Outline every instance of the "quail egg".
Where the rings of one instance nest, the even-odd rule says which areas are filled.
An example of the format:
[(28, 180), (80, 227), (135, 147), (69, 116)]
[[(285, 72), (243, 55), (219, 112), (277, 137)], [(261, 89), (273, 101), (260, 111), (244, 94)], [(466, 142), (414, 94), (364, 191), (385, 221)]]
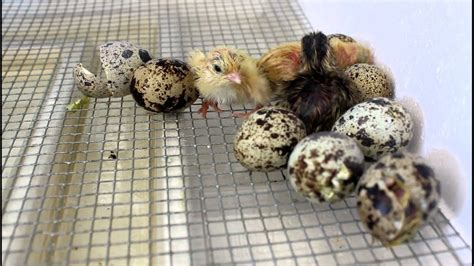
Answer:
[(151, 60), (149, 53), (143, 49), (126, 41), (119, 41), (102, 44), (99, 48), (99, 52), (101, 65), (106, 78), (99, 78), (88, 70), (81, 64), (75, 65), (73, 72), (74, 78), (79, 89), (84, 95), (95, 98), (114, 97), (121, 97), (130, 94), (130, 83), (133, 73), (138, 67)]
[(355, 103), (359, 103), (373, 98), (380, 97), (386, 97), (392, 99), (394, 98), (394, 84), (392, 79), (388, 73), (385, 70), (378, 66), (370, 64), (360, 63), (362, 64), (355, 64), (349, 67), (345, 71), (345, 73), (349, 79), (353, 81), (353, 95)]
[(307, 199), (312, 202), (334, 202), (342, 199), (349, 194), (354, 191), (356, 184), (363, 172), (364, 166), (364, 157), (362, 152), (355, 141), (343, 134), (332, 132), (318, 132), (308, 136), (298, 143), (289, 157), (288, 166), (288, 170), (291, 184), (296, 191)]
[(196, 101), (199, 96), (199, 92), (194, 85), (194, 77), (187, 64), (182, 61), (174, 59), (158, 59), (150, 61), (136, 70), (133, 76), (130, 88), (133, 97), (138, 104), (147, 110), (153, 112), (169, 112), (181, 110), (189, 106)]
[(251, 170), (264, 171), (272, 171), (284, 167), (287, 163), (288, 158), (291, 152), (298, 142), (306, 136), (306, 131), (303, 122), (294, 114), (290, 111), (286, 109), (275, 107), (264, 107), (249, 116), (243, 123), (236, 133), (234, 140), (234, 151), (236, 159), (245, 167)]
[(347, 111), (337, 120), (332, 128), (332, 131), (343, 133), (352, 138), (358, 143), (365, 156), (370, 160), (376, 160), (381, 156), (390, 152), (395, 152), (401, 147), (408, 145), (413, 135), (413, 121), (409, 112), (400, 104), (387, 98), (380, 97), (372, 99), (354, 106)]
[(440, 198), (440, 183), (435, 177), (432, 168), (420, 157), (404, 151), (400, 151), (384, 156), (368, 168), (361, 178), (357, 187), (357, 207), (360, 218), (368, 231), (385, 246), (394, 246), (411, 239), (417, 232), (437, 210)]

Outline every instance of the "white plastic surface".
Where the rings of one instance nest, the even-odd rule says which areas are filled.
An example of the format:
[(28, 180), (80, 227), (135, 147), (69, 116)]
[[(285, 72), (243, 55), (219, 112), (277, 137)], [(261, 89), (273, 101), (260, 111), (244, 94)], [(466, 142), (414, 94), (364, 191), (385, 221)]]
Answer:
[(443, 203), (441, 209), (470, 246), (472, 246), (472, 147), (472, 89), (472, 49), (472, 18), (472, 1), (342, 1), (298, 0), (313, 27), (326, 33), (343, 33), (351, 36), (358, 40), (369, 43), (374, 48), (377, 61), (391, 70), (396, 84), (396, 96), (412, 113), (418, 123), (415, 134), (415, 142), (411, 144), (410, 150), (423, 155), (433, 167), (442, 184)]

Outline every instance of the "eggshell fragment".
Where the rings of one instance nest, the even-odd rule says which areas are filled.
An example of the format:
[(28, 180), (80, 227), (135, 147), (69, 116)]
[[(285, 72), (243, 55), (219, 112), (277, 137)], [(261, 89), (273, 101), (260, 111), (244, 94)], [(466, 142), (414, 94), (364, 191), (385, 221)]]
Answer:
[(88, 70), (81, 64), (76, 65), (73, 71), (73, 75), (79, 90), (86, 96), (97, 98), (112, 97), (121, 97), (130, 94), (130, 82), (134, 72), (138, 67), (152, 59), (147, 51), (127, 41), (118, 41), (116, 42), (109, 42), (99, 46), (99, 54), (102, 70), (104, 73), (105, 77), (99, 78), (94, 74)]
[(112, 93), (109, 89), (109, 87), (106, 81), (97, 78), (95, 74), (91, 73), (88, 69), (84, 68), (82, 64), (78, 64), (74, 67), (73, 74), (77, 88), (85, 95), (89, 97), (96, 98), (102, 98), (111, 97)]

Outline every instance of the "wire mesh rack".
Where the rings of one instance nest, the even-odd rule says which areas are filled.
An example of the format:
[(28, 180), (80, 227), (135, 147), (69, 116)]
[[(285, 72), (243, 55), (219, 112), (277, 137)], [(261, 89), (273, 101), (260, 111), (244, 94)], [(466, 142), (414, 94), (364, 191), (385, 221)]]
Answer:
[(81, 96), (72, 79), (72, 67), (80, 62), (91, 70), (100, 71), (97, 44), (115, 40), (127, 40), (148, 49), (156, 57), (170, 57), (183, 59), (188, 51), (194, 48), (207, 50), (216, 45), (225, 44), (244, 49), (257, 57), (269, 48), (283, 42), (297, 40), (311, 28), (297, 2), (284, 0), (234, 1), (173, 0), (165, 1), (55, 1), (18, 1), (4, 0), (2, 7), (2, 265), (155, 265), (262, 264), (292, 265), (315, 264), (454, 265), (471, 263), (472, 251), (441, 212), (420, 231), (412, 242), (393, 248), (384, 248), (366, 233), (357, 215), (354, 196), (333, 204), (311, 204), (292, 190), (282, 170), (269, 173), (249, 172), (238, 163), (233, 155), (232, 142), (236, 129), (243, 121), (232, 117), (231, 112), (247, 106), (233, 106), (221, 113), (210, 112), (205, 120), (197, 114), (200, 100), (183, 112), (151, 115), (136, 105), (131, 96), (120, 98), (92, 99), (88, 106), (74, 113), (66, 112), (66, 105)]

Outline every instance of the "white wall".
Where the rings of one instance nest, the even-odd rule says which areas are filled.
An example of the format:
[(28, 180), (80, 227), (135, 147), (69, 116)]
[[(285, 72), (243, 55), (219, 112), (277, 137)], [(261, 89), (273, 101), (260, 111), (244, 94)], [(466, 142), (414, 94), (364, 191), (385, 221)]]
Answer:
[(442, 183), (443, 204), (442, 209), (465, 240), (472, 246), (472, 179), (472, 122), (472, 82), (471, 69), (472, 43), (471, 39), (472, 1), (347, 1), (299, 0), (301, 5), (313, 28), (328, 33), (344, 33), (368, 43), (374, 48), (378, 61), (390, 69), (396, 81), (396, 96), (413, 114), (418, 122), (415, 140), (410, 149), (424, 156), (434, 168), (437, 175)]

